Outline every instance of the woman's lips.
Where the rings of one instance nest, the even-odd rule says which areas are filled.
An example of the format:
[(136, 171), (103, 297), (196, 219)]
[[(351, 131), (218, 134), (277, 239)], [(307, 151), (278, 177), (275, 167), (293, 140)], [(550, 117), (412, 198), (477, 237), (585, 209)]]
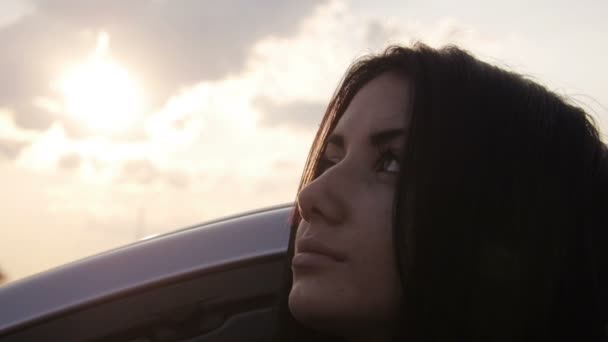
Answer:
[(328, 256), (323, 254), (304, 252), (297, 252), (292, 259), (292, 267), (299, 267), (314, 266), (337, 262), (336, 260)]
[(345, 261), (345, 255), (329, 247), (319, 240), (311, 239), (304, 239), (296, 242), (296, 252), (292, 260), (292, 266), (309, 266), (330, 263), (341, 262)]

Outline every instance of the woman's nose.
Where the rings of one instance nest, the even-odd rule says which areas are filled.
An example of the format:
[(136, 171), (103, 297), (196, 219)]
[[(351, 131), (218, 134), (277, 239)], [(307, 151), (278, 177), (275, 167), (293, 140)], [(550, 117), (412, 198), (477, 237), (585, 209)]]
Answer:
[(341, 175), (337, 174), (336, 169), (332, 168), (304, 186), (298, 194), (298, 209), (303, 220), (310, 223), (317, 220), (322, 220), (329, 224), (337, 224), (343, 219), (346, 209), (345, 196), (344, 192), (345, 186), (340, 179)]

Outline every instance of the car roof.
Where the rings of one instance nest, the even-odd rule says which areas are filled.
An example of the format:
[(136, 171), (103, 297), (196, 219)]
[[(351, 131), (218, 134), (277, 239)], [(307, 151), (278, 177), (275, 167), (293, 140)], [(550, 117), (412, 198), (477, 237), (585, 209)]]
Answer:
[(214, 269), (241, 261), (267, 257), (286, 253), (289, 233), (288, 219), (293, 205), (284, 205), (245, 213), (210, 222), (146, 240), (74, 262), (0, 287), (0, 333), (35, 320), (109, 297), (170, 279)]

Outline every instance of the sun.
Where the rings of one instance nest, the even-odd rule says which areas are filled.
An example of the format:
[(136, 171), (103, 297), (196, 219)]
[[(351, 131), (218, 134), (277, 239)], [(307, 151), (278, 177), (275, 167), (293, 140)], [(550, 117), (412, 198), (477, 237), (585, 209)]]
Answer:
[(108, 35), (102, 32), (98, 37), (97, 47), (91, 58), (83, 63), (73, 65), (67, 69), (57, 85), (59, 90), (63, 97), (64, 109), (67, 114), (81, 122), (89, 128), (95, 131), (110, 132), (116, 132), (128, 129), (142, 112), (142, 94), (138, 85), (126, 69), (108, 57)]

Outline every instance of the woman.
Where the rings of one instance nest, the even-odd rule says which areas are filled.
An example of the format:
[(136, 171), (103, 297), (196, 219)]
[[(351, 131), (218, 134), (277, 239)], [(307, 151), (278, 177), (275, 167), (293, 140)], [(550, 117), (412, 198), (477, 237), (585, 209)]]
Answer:
[(384, 53), (363, 58), (351, 66), (331, 100), (311, 148), (298, 191), (297, 206), (293, 216), (285, 288), (280, 305), (279, 341), (541, 341), (550, 340), (603, 341), (606, 337), (606, 314), (608, 306), (608, 155), (587, 113), (536, 83), (480, 61), (454, 46), (435, 50), (419, 43), (412, 48), (390, 46)]

